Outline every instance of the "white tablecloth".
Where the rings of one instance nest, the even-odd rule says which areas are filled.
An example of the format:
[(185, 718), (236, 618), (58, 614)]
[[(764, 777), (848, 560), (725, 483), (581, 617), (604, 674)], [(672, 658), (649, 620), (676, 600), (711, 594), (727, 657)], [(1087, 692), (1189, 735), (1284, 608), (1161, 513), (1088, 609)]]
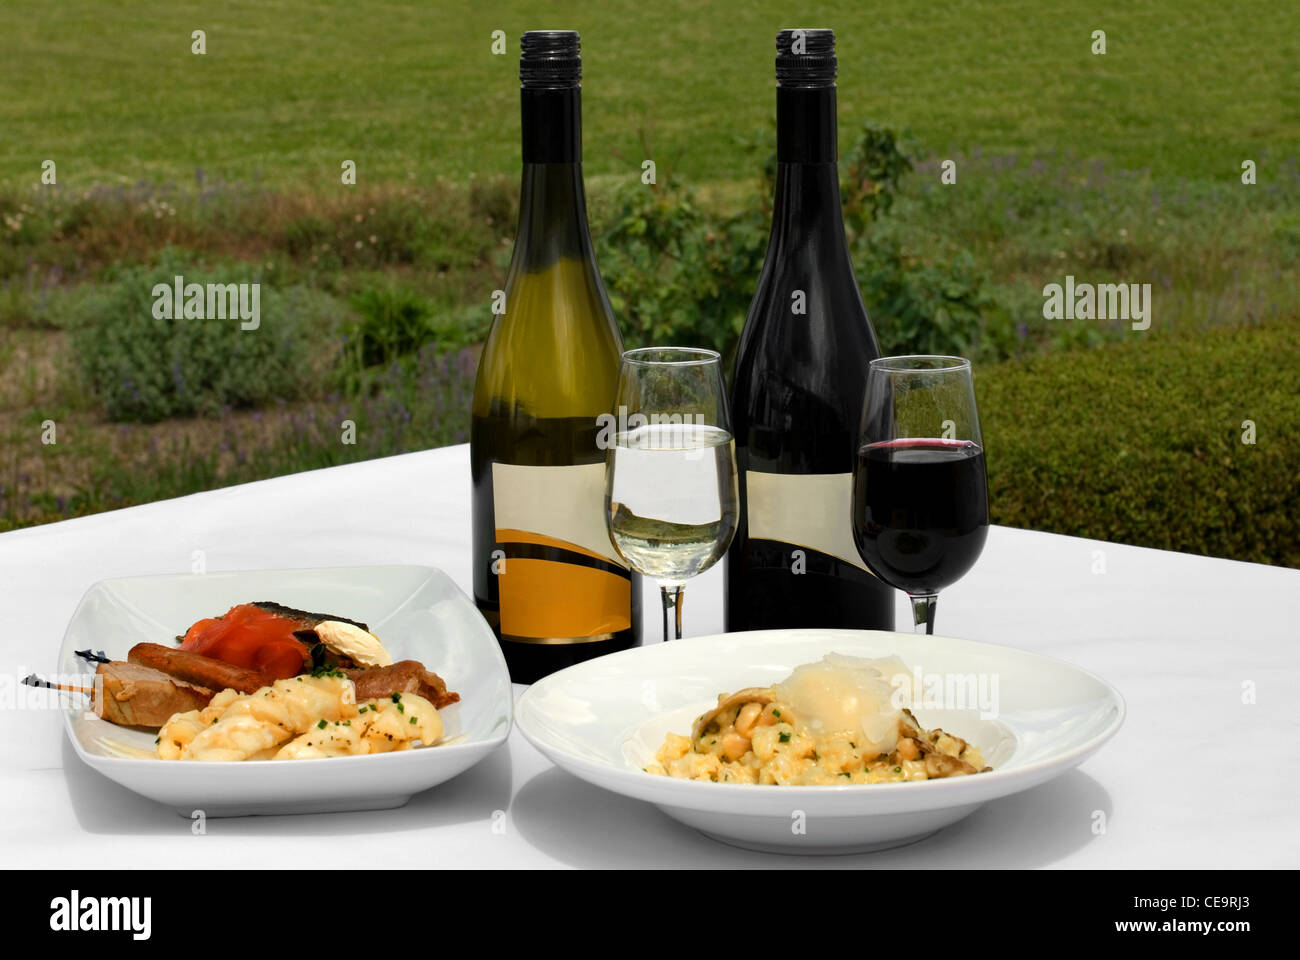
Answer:
[[(682, 827), (647, 805), (603, 792), (554, 768), (515, 731), (505, 747), (465, 774), (394, 811), (208, 821), (206, 837), (192, 836), (189, 821), (99, 776), (81, 763), (64, 740), (61, 716), (53, 710), (14, 709), (13, 685), (29, 672), (53, 671), (64, 628), (85, 588), (103, 577), (190, 571), (194, 551), (203, 550), (208, 570), (414, 562), (442, 567), (469, 592), (469, 448), (459, 446), (290, 476), (0, 535), (0, 770), (0, 867), (314, 866), (326, 855), (333, 867), (763, 866), (818, 863), (826, 866), (1139, 867), (1259, 867), (1300, 865), (1300, 769), (1296, 744), (1300, 729), (1300, 572), (996, 527), (975, 570), (941, 597), (937, 624), (942, 633), (1030, 649), (1070, 661), (1105, 677), (1125, 695), (1130, 713), (1120, 735), (1080, 768), (1032, 791), (990, 803), (966, 820), (914, 846), (856, 858), (786, 858), (728, 848)], [(686, 638), (721, 631), (720, 576), (715, 569), (687, 587)], [(659, 637), (658, 599), (646, 592), (647, 637)], [(1106, 831), (1095, 833), (1096, 811), (1105, 812)], [(492, 828), (497, 810), (507, 811), (503, 830)]]

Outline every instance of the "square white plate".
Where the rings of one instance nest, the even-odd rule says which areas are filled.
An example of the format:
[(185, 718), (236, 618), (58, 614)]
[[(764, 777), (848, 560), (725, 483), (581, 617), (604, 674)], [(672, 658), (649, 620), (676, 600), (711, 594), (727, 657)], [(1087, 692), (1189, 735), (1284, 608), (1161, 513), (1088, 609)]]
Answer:
[[(1094, 675), (1064, 662), (1007, 647), (949, 638), (869, 631), (801, 629), (745, 632), (668, 642), (620, 652), (562, 670), (532, 685), (519, 700), (517, 723), (524, 736), (558, 766), (597, 786), (657, 805), (670, 816), (717, 839), (748, 848), (789, 853), (847, 853), (883, 849), (917, 840), (965, 817), (987, 801), (1029, 789), (1078, 765), (1115, 734), (1124, 719), (1124, 701), (1116, 690)], [(976, 687), (954, 682), (955, 698), (937, 695), (931, 704), (912, 702), (917, 719), (927, 728), (938, 726), (978, 746), (993, 771), (970, 776), (919, 782), (824, 786), (783, 786), (697, 782), (652, 775), (642, 769), (671, 731), (688, 736), (693, 719), (715, 704), (719, 693), (778, 682), (799, 664), (817, 661), (830, 652), (873, 658), (896, 654), (925, 677), (975, 678)], [(978, 691), (981, 678), (990, 700), (968, 695), (961, 704), (962, 690)]]
[(84, 696), (66, 697), (65, 721), (71, 742), (84, 763), (127, 788), (191, 816), (198, 809), (208, 816), (305, 813), (388, 808), (403, 805), (411, 796), (462, 773), (506, 740), (512, 723), (512, 690), (499, 643), (473, 604), (446, 574), (432, 567), (366, 566), (347, 568), (249, 571), (123, 578), (96, 582), (82, 599), (66, 631), (59, 662), (61, 675), (93, 675), (94, 667), (75, 655), (75, 650), (102, 650), (111, 658), (124, 660), (131, 646), (146, 641), (171, 645), (197, 619), (219, 615), (238, 603), (269, 600), (295, 608), (329, 613), (366, 622), (396, 660), (416, 659), (441, 676), (462, 700), (440, 712), (446, 730), (443, 742), (435, 746), (378, 755), (310, 760), (238, 762), (183, 762), (115, 757), (101, 743), (101, 738), (153, 750), (155, 734), (108, 724), (89, 711)]

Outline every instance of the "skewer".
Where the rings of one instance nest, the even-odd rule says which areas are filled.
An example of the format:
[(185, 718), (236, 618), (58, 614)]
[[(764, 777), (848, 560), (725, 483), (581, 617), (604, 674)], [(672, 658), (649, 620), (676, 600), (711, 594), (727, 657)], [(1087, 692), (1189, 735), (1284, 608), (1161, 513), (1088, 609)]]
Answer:
[(90, 662), (99, 663), (108, 663), (112, 660), (107, 657), (103, 651), (92, 651), (88, 649), (75, 651), (76, 655)]
[(55, 689), (67, 692), (74, 692), (93, 697), (94, 691), (90, 688), (66, 684), (56, 684), (32, 674), (21, 681), (26, 685), (38, 688)]

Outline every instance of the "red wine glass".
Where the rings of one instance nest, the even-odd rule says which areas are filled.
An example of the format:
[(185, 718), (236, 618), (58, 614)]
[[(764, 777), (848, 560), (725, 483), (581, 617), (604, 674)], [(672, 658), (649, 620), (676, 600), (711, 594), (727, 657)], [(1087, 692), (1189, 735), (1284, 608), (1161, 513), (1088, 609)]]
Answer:
[(858, 552), (870, 571), (882, 581), (909, 594), (917, 633), (933, 633), (938, 590), (959, 580), (974, 564), (984, 547), (989, 519), (985, 458), (969, 361), (959, 357), (903, 356), (877, 359), (869, 363), (861, 430), (854, 465), (852, 508), (853, 533)]

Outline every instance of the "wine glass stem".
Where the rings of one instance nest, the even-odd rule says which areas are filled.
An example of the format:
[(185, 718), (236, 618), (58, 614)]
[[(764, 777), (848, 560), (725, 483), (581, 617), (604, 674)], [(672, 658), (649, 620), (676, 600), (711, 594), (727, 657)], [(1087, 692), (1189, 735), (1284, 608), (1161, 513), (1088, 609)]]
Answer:
[(664, 629), (664, 640), (681, 639), (682, 635), (682, 604), (684, 597), (684, 588), (681, 584), (675, 585), (661, 584), (661, 592), (663, 607)]
[(937, 594), (927, 594), (917, 595), (909, 594), (915, 625), (915, 633), (931, 635), (933, 634), (937, 598)]

